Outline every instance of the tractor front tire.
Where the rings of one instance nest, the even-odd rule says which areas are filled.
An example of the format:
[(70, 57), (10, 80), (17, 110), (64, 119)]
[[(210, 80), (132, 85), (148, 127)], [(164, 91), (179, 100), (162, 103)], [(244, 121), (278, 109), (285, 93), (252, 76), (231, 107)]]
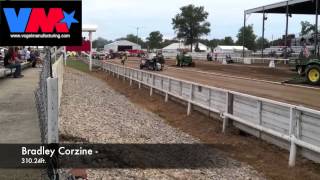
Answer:
[(308, 73), (306, 75), (308, 80), (310, 84), (315, 85), (319, 85), (320, 83), (320, 66), (316, 65), (312, 65), (309, 67), (308, 68), (306, 72)]

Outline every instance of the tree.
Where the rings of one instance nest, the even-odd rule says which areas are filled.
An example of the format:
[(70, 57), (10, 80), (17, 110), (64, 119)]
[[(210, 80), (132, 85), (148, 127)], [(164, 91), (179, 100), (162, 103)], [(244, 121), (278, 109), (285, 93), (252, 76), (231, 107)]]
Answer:
[(209, 48), (210, 46), (212, 50), (213, 49), (217, 47), (219, 45), (223, 44), (223, 40), (219, 39), (213, 39), (209, 41)]
[(269, 41), (265, 38), (264, 39), (261, 37), (259, 37), (256, 41), (256, 48), (257, 46), (259, 50), (260, 49), (262, 48), (262, 44), (263, 42), (263, 47), (266, 48), (270, 46), (270, 45)]
[(224, 43), (220, 45), (234, 45), (234, 41), (233, 41), (232, 37), (228, 36), (224, 38), (223, 42)]
[(310, 33), (311, 33), (315, 32), (315, 28), (316, 26), (307, 21), (301, 21), (301, 30), (300, 34), (301, 36), (308, 35)]
[(210, 40), (204, 39), (199, 40), (199, 42), (200, 42), (211, 48), (211, 50), (212, 50), (218, 46), (219, 45), (234, 45), (234, 39), (233, 41), (232, 37), (228, 36), (223, 39), (214, 39)]
[(253, 29), (253, 25), (251, 25), (244, 27), (240, 28), (239, 32), (237, 36), (238, 39), (237, 42), (238, 45), (242, 45), (243, 43), (243, 32), (245, 32), (244, 41), (244, 46), (250, 50), (256, 50), (256, 48), (255, 41), (257, 37), (254, 33)]
[(203, 6), (197, 7), (191, 4), (187, 6), (185, 6), (180, 8), (181, 12), (176, 15), (172, 20), (173, 29), (177, 32), (177, 37), (180, 39), (184, 39), (186, 45), (191, 45), (191, 52), (193, 49), (193, 44), (194, 44), (199, 41), (200, 37), (203, 35), (207, 35), (210, 31), (210, 23), (205, 20), (208, 18), (209, 13), (205, 11)]
[(94, 48), (100, 49), (104, 48), (105, 45), (111, 43), (112, 41), (107, 40), (101, 37), (98, 37), (97, 39), (92, 42), (93, 49)]
[(150, 33), (148, 39), (147, 37), (148, 44), (150, 49), (157, 49), (161, 48), (161, 44), (163, 40), (163, 36), (159, 31), (155, 31)]

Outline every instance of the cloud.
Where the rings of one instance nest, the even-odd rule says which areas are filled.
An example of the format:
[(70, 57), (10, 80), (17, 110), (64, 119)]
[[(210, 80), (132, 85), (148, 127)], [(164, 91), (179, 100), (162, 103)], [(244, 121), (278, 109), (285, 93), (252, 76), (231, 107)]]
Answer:
[[(240, 0), (227, 0), (223, 1), (213, 0), (131, 0), (83, 0), (83, 22), (90, 24), (97, 24), (99, 28), (96, 36), (101, 36), (110, 39), (114, 39), (125, 36), (130, 33), (136, 34), (136, 29), (133, 27), (142, 27), (139, 33), (139, 37), (147, 37), (151, 31), (158, 30), (166, 37), (174, 37), (175, 35), (172, 29), (171, 20), (179, 11), (179, 8), (185, 5), (192, 4), (204, 6), (209, 13), (208, 21), (211, 23), (211, 28), (212, 30), (208, 38), (221, 38), (227, 36), (235, 37), (239, 29), (243, 24), (243, 14), (244, 10), (280, 1), (278, 0)], [(284, 34), (285, 20), (284, 15), (270, 15), (268, 20), (266, 23), (266, 35), (269, 39), (273, 35), (279, 37)], [(304, 20), (314, 21), (314, 17), (298, 16), (294, 16), (295, 18), (290, 20), (290, 32), (298, 33), (300, 26), (299, 21)], [(254, 24), (255, 31), (260, 37), (262, 24), (261, 15), (257, 14), (250, 17), (247, 23)]]

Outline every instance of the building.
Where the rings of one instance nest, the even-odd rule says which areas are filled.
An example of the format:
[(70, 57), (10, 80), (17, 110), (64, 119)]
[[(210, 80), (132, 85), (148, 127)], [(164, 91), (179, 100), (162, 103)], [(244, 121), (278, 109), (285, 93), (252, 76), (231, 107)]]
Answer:
[[(189, 50), (189, 52), (191, 47), (190, 45), (186, 45), (183, 43), (173, 43), (168, 46), (163, 48), (162, 51), (165, 53), (176, 53), (180, 50)], [(199, 47), (200, 51), (205, 52), (211, 51), (210, 50), (210, 48), (209, 48), (205, 45), (201, 43), (199, 43)], [(195, 51), (196, 45), (193, 45), (193, 51)]]
[(131, 41), (123, 40), (118, 40), (120, 41), (116, 41), (112, 43), (108, 44), (104, 46), (104, 50), (108, 52), (111, 50), (114, 52), (124, 51), (133, 50), (141, 50), (141, 46), (135, 43), (129, 42)]

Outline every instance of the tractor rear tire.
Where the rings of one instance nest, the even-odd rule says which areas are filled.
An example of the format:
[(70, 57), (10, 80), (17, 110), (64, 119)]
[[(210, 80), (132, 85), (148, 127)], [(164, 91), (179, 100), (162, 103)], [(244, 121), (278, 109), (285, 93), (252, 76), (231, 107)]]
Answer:
[(308, 80), (310, 84), (315, 85), (319, 85), (320, 83), (320, 66), (316, 65), (312, 65), (309, 67), (308, 68), (306, 72), (307, 73), (306, 75)]

